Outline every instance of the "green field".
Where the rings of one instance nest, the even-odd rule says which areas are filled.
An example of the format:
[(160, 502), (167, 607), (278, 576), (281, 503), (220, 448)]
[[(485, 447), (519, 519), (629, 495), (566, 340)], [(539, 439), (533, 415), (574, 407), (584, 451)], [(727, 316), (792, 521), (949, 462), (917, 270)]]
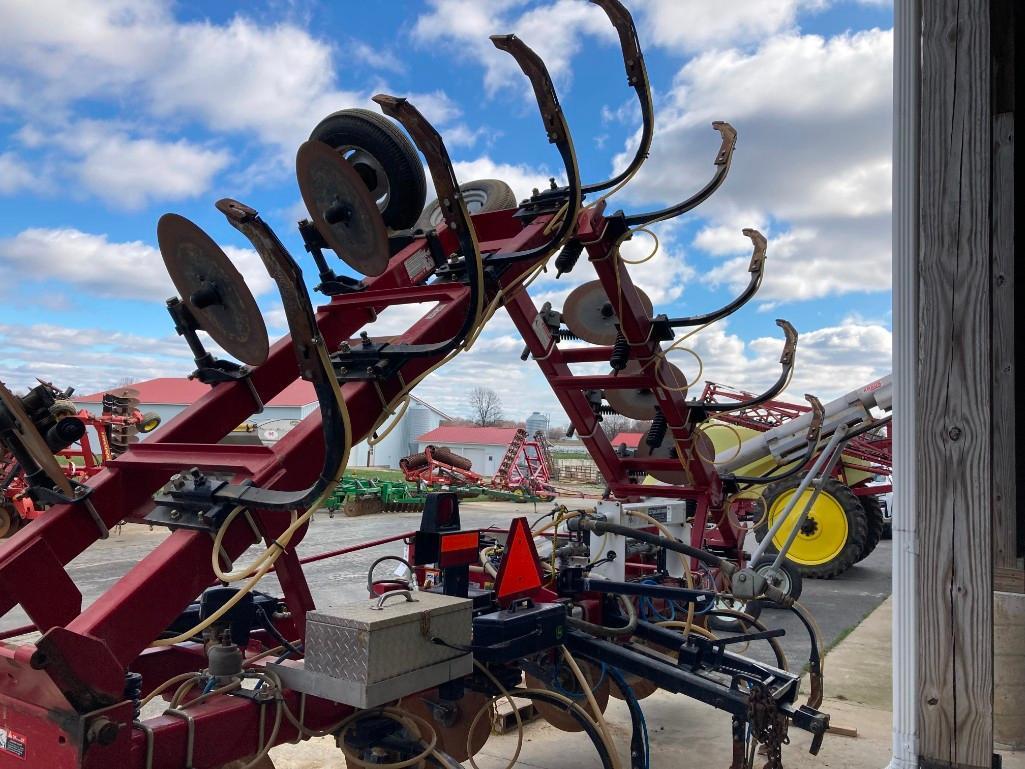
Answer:
[(361, 478), (375, 478), (384, 481), (400, 481), (404, 480), (404, 476), (402, 472), (397, 470), (374, 468), (346, 468), (345, 475)]

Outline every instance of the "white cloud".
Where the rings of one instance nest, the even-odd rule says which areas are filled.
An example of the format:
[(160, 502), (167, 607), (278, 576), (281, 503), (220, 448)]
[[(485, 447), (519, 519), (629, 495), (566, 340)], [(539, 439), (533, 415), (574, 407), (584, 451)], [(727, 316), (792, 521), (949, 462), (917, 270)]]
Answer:
[(635, 0), (636, 15), (643, 40), (675, 52), (683, 53), (710, 48), (720, 48), (759, 40), (793, 26), (799, 11), (825, 7), (827, 0), (733, 0), (727, 3), (718, 3), (705, 0)]
[(117, 0), (101, 5), (89, 1), (22, 3), (4, 0), (0, 44), (5, 51), (5, 67), (25, 85), (20, 110), (44, 120), (54, 107), (64, 107), (83, 99), (135, 99), (153, 115), (176, 120), (195, 119), (212, 130), (247, 133), (259, 141), (293, 149), (321, 117), (339, 108), (366, 103), (366, 97), (338, 88), (331, 45), (291, 23), (261, 24), (238, 15), (224, 24), (176, 21), (169, 3), (152, 0)]
[[(785, 300), (856, 291), (885, 290), (889, 285), (890, 137), (891, 112), (891, 31), (874, 30), (828, 38), (781, 34), (750, 53), (734, 50), (700, 54), (681, 69), (659, 117), (651, 157), (622, 195), (639, 206), (669, 203), (687, 197), (710, 175), (719, 136), (709, 128), (713, 119), (729, 119), (740, 135), (730, 175), (719, 191), (693, 212), (707, 222), (693, 245), (722, 255), (723, 236), (739, 245), (735, 253), (747, 250), (739, 233), (744, 226), (759, 226), (770, 239), (766, 280), (760, 298)], [(737, 258), (713, 270), (707, 280), (737, 287), (746, 281), (746, 258)], [(632, 153), (625, 151), (615, 159), (620, 168)], [(680, 180), (697, 180), (686, 189)]]
[[(855, 318), (846, 318), (839, 325), (816, 329), (800, 329), (795, 374), (784, 398), (793, 401), (803, 401), (803, 393), (813, 393), (825, 401), (891, 372), (891, 332), (882, 325)], [(723, 322), (711, 327), (694, 337), (692, 347), (702, 357), (704, 369), (702, 378), (757, 393), (766, 390), (777, 378), (781, 369), (778, 361), (783, 345), (783, 335), (757, 337), (746, 342), (738, 336), (729, 332), (728, 323)], [(697, 373), (697, 364), (689, 355), (671, 357), (690, 379)]]
[(172, 334), (159, 338), (95, 328), (74, 329), (48, 324), (14, 324), (0, 323), (0, 347), (6, 352), (0, 364), (0, 378), (17, 393), (34, 385), (36, 377), (52, 381), (59, 387), (73, 386), (80, 395), (95, 392), (117, 385), (125, 378), (136, 380), (165, 376), (185, 376), (194, 369), (191, 353), (184, 341)]
[(586, 35), (609, 43), (616, 39), (614, 31), (602, 10), (583, 0), (560, 0), (524, 10), (524, 0), (494, 0), (483, 4), (476, 0), (430, 0), (431, 10), (419, 17), (413, 28), (413, 38), (423, 44), (448, 43), (462, 55), (484, 67), (484, 84), (489, 95), (494, 95), (500, 89), (511, 86), (527, 93), (530, 87), (512, 57), (494, 47), (488, 36), (495, 34), (516, 34), (544, 60), (553, 79), (557, 84), (565, 86), (572, 80), (570, 66), (573, 56), (582, 48)]
[(28, 164), (12, 152), (0, 153), (0, 195), (10, 195), (21, 191), (38, 189), (40, 185), (39, 176), (32, 170)]
[[(91, 234), (73, 228), (55, 229), (29, 228), (10, 238), (0, 239), (0, 273), (9, 272), (17, 276), (21, 284), (29, 280), (51, 280), (70, 285), (94, 296), (119, 299), (139, 299), (157, 302), (175, 293), (157, 248), (141, 241), (111, 242), (106, 235)], [(240, 270), (255, 296), (271, 290), (272, 282), (264, 266), (254, 251), (230, 246), (221, 246), (226, 254)]]
[(126, 209), (139, 209), (156, 200), (179, 200), (199, 195), (210, 187), (214, 176), (231, 162), (227, 151), (203, 148), (184, 140), (168, 142), (151, 139), (131, 139), (121, 133), (104, 133), (100, 126), (87, 139), (76, 138), (74, 152), (81, 152), (81, 157), (74, 165), (74, 172), (87, 190), (111, 204)]

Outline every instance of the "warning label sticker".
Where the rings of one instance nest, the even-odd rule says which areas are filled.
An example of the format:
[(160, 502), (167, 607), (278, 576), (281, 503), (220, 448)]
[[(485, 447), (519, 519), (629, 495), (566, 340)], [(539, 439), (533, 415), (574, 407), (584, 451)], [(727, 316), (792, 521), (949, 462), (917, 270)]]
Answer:
[(26, 739), (25, 737), (7, 729), (0, 729), (0, 750), (19, 758), (25, 758), (26, 754)]
[(415, 283), (423, 276), (431, 271), (434, 267), (434, 263), (427, 248), (422, 248), (405, 260), (404, 265), (410, 280)]

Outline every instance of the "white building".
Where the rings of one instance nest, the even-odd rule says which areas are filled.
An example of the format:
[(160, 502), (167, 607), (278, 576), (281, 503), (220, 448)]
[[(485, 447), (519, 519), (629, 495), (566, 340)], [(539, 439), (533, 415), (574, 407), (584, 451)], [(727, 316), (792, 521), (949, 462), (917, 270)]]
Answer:
[[(431, 430), (450, 417), (414, 395), (409, 407), (394, 430), (376, 446), (371, 448), (365, 440), (354, 447), (350, 456), (350, 466), (398, 467), (399, 458), (418, 451), (416, 436)], [(312, 384), (303, 380), (296, 380), (266, 404), (262, 413), (252, 415), (244, 421), (258, 426), (257, 434), (265, 444), (274, 443), (299, 422), (319, 407)], [(182, 378), (159, 378), (127, 385), (139, 393), (139, 410), (143, 412), (156, 412), (161, 418), (161, 425), (167, 423), (208, 391), (211, 387), (198, 381)], [(76, 406), (99, 414), (101, 408), (103, 392), (73, 397)]]
[[(441, 421), (446, 421), (452, 419), (448, 415), (415, 396), (411, 396), (411, 403), (398, 424), (376, 445), (371, 447), (366, 439), (353, 447), (348, 465), (359, 467), (379, 467), (398, 468), (400, 459), (421, 450), (418, 443), (418, 436), (437, 428)], [(379, 432), (387, 430), (390, 422), (386, 422)]]
[(471, 460), (473, 471), (481, 475), (488, 476), (493, 475), (513, 438), (517, 432), (517, 428), (482, 427), (453, 425), (438, 427), (417, 437), (418, 451), (422, 451), (429, 445), (448, 447), (454, 452)]

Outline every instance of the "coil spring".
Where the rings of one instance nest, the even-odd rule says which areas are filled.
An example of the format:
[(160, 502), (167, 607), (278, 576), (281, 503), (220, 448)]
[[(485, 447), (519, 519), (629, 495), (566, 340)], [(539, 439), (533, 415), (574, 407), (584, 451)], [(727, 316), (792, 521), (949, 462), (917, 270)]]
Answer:
[(610, 358), (610, 364), (613, 369), (617, 371), (622, 371), (626, 366), (629, 359), (630, 347), (628, 342), (622, 334), (618, 334)]
[(124, 698), (132, 702), (134, 707), (133, 712), (133, 720), (138, 720), (141, 713), (142, 677), (140, 673), (128, 671), (125, 676)]
[(570, 272), (574, 267), (583, 251), (583, 245), (579, 240), (573, 239), (566, 243), (555, 261), (555, 265), (557, 272), (557, 277), (564, 273)]
[(666, 434), (668, 427), (667, 419), (660, 409), (656, 408), (656, 413), (645, 439), (645, 443), (649, 448), (654, 449), (661, 446)]

